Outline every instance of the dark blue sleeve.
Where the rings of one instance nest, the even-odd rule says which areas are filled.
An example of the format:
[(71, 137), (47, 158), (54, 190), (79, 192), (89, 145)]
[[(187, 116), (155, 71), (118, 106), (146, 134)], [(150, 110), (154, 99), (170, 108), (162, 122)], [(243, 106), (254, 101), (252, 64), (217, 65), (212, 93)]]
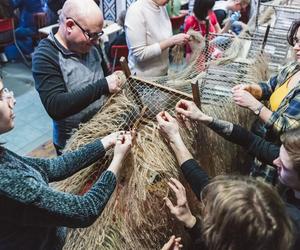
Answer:
[(197, 161), (193, 159), (190, 159), (186, 161), (181, 165), (181, 169), (185, 178), (191, 187), (198, 199), (200, 199), (200, 194), (205, 186), (208, 184), (209, 180), (208, 174), (207, 174), (197, 162)]
[(230, 136), (226, 138), (224, 138), (228, 140), (243, 147), (250, 154), (256, 157), (262, 162), (271, 165), (273, 165), (273, 161), (279, 156), (279, 152), (280, 148), (279, 146), (267, 141), (251, 132), (250, 132), (242, 127), (237, 125), (234, 125), (233, 130)]

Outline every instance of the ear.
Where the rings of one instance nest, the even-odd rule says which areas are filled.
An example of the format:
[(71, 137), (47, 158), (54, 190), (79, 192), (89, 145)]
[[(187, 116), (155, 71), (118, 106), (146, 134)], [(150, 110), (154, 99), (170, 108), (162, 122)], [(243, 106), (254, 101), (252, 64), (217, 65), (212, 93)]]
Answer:
[(75, 24), (71, 19), (67, 19), (65, 23), (65, 25), (68, 32), (69, 30), (69, 32), (73, 30), (75, 25)]

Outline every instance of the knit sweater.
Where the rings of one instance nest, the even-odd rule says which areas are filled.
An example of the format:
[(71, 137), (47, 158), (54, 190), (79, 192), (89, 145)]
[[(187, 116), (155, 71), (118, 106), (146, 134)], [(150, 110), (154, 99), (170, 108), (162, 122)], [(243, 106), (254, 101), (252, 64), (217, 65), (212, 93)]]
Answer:
[(105, 171), (88, 192), (81, 196), (73, 194), (57, 191), (49, 186), (49, 182), (62, 180), (87, 167), (105, 155), (105, 151), (100, 139), (95, 141), (83, 147), (76, 151), (67, 153), (62, 156), (51, 159), (39, 159), (24, 157), (18, 155), (4, 148), (0, 160), (0, 249), (11, 250), (62, 249), (66, 235), (66, 227), (76, 228), (89, 226), (96, 220), (103, 210), (111, 195), (116, 185), (116, 176), (110, 171)]
[(168, 57), (169, 55), (169, 49), (161, 50), (159, 43), (164, 40), (172, 36), (172, 29), (170, 20), (165, 7), (155, 5), (155, 3), (151, 0), (139, 0), (132, 4), (128, 10), (126, 15), (125, 24), (126, 39), (129, 50), (128, 60), (129, 62), (129, 66), (133, 74), (135, 73), (139, 76), (161, 76), (167, 74), (169, 61)]

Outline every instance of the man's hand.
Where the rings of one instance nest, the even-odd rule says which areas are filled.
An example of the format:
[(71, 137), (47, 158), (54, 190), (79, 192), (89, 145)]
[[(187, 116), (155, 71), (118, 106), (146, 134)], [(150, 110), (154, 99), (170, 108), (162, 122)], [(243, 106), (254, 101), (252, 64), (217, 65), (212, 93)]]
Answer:
[(111, 75), (106, 77), (108, 83), (109, 91), (111, 94), (116, 93), (120, 91), (122, 86), (126, 81), (126, 77), (124, 73), (121, 71), (116, 71)]
[(213, 118), (205, 114), (198, 108), (194, 102), (185, 100), (180, 100), (176, 105), (175, 109), (178, 115), (184, 120), (187, 118), (193, 120), (197, 120), (203, 122), (211, 122)]
[(196, 221), (196, 219), (192, 214), (189, 207), (186, 196), (186, 192), (184, 187), (177, 179), (173, 178), (172, 177), (168, 183), (169, 187), (173, 190), (176, 196), (177, 200), (177, 204), (174, 206), (170, 200), (169, 198), (165, 197), (164, 199), (166, 203), (166, 204), (169, 208), (171, 213), (180, 221), (184, 223), (184, 224), (187, 228), (191, 228), (195, 225)]
[(175, 238), (174, 234), (173, 237), (172, 235), (167, 243), (165, 243), (165, 244), (161, 250), (178, 250), (182, 248), (183, 246), (184, 245), (180, 244), (181, 239), (180, 237), (176, 238)]

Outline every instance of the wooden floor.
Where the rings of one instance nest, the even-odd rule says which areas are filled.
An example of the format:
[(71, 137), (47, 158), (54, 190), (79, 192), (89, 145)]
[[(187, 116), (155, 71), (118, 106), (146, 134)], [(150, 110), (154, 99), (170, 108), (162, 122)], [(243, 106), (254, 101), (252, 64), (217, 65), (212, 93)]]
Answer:
[(27, 155), (31, 157), (44, 158), (51, 158), (56, 156), (56, 152), (52, 142), (52, 140), (49, 140), (32, 151)]

